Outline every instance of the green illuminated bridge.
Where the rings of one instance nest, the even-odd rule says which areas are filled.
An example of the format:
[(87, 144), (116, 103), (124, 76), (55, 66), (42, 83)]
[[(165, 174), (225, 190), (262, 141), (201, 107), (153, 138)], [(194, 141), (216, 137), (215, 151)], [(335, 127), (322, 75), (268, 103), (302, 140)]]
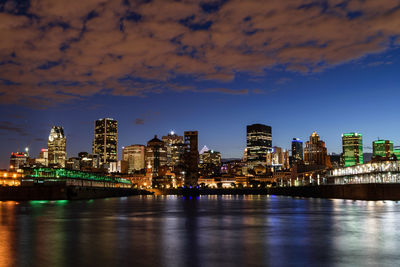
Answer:
[(80, 171), (70, 170), (64, 169), (42, 168), (30, 168), (24, 170), (24, 176), (22, 179), (22, 183), (27, 185), (30, 184), (50, 184), (61, 183), (70, 186), (101, 187), (108, 187), (131, 188), (133, 183), (128, 179), (117, 177), (104, 176), (99, 174)]

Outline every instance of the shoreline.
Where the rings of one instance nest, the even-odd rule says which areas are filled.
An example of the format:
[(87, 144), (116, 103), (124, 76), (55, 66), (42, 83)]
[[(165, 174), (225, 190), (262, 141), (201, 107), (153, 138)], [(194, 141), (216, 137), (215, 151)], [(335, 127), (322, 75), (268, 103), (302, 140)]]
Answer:
[(307, 186), (287, 187), (253, 188), (218, 188), (214, 189), (204, 188), (193, 191), (193, 194), (185, 192), (181, 189), (150, 189), (146, 190), (126, 188), (112, 188), (71, 186), (59, 185), (41, 186), (0, 187), (0, 201), (58, 200), (72, 200), (130, 196), (137, 195), (180, 195), (187, 196), (210, 195), (280, 195), (293, 197), (297, 197), (335, 199), (368, 200), (376, 201), (381, 200), (392, 200), (396, 201), (400, 200), (400, 184), (369, 184), (356, 184), (334, 185)]

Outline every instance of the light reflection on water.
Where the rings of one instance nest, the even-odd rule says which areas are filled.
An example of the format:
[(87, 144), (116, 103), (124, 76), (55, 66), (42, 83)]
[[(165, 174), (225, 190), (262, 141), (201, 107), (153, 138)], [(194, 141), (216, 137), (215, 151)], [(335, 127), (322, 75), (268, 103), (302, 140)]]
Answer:
[(382, 202), (318, 199), (306, 199), (271, 196), (228, 196), (204, 196), (190, 199), (173, 196), (150, 196), (77, 201), (0, 202), (0, 266), (198, 266), (392, 266), (396, 266), (400, 261), (400, 203), (390, 201)]

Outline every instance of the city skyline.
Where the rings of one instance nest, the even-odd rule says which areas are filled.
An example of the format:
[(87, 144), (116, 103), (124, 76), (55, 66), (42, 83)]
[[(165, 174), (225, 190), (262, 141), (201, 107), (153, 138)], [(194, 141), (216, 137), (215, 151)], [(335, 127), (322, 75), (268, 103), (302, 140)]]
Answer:
[[(158, 136), (156, 133), (153, 138), (149, 138), (146, 142), (142, 143), (134, 142), (128, 145), (118, 147), (118, 156), (117, 160), (123, 160), (123, 151), (125, 147), (136, 146), (146, 146), (146, 144)], [(44, 146), (37, 151), (32, 151), (31, 147), (23, 147), (17, 151), (13, 151), (10, 153), (24, 152), (28, 152), (29, 157), (38, 157), (43, 151), (47, 147), (47, 143), (46, 146)], [(384, 141), (384, 139), (378, 137), (372, 140), (370, 144), (363, 143), (364, 153), (369, 153), (372, 155), (374, 143), (377, 141)], [(304, 144), (307, 142), (308, 138), (300, 139), (302, 138), (294, 138), (289, 141), (289, 145), (287, 147), (283, 146), (273, 145), (271, 146), (276, 147), (283, 148), (284, 150), (292, 152), (293, 141), (300, 141)], [(163, 139), (168, 136), (175, 136), (183, 138), (183, 133), (187, 131), (182, 131), (182, 135), (178, 132), (172, 130), (164, 134), (159, 135), (160, 139), (163, 135)], [(342, 133), (340, 137), (341, 142), (340, 146), (340, 151), (336, 152), (327, 150), (328, 154), (334, 154), (338, 155), (343, 153), (343, 145), (342, 143), (343, 135), (349, 135), (355, 133)], [(66, 147), (67, 154), (66, 158), (75, 157), (81, 152), (92, 153), (92, 150), (88, 150), (80, 149), (77, 153), (72, 155), (68, 153), (68, 140)], [(100, 121), (107, 120), (115, 121), (117, 123), (119, 122), (113, 118), (108, 117), (106, 118), (100, 118), (94, 121), (95, 124)], [(240, 156), (226, 157), (220, 157), (223, 159), (227, 159), (231, 158), (242, 159), (244, 148)], [(392, 145), (391, 149), (400, 147), (396, 142), (393, 142), (393, 139), (389, 139)], [(50, 130), (50, 135), (51, 137), (54, 128), (60, 128), (64, 131), (63, 126), (52, 126)], [(206, 144), (199, 146), (198, 152), (202, 152), (200, 148), (209, 146)], [(6, 160), (7, 161), (5, 169), (9, 168), (9, 157), (7, 157)], [(318, 131), (314, 131), (307, 137), (310, 137), (317, 133), (318, 135)], [(247, 131), (249, 126), (260, 125), (256, 123), (251, 125), (246, 125)], [(271, 127), (272, 133), (274, 128), (269, 125), (263, 125), (261, 126)], [(95, 127), (93, 129), (92, 137), (95, 132)], [(92, 140), (91, 149), (93, 149), (93, 138)], [(218, 151), (222, 155), (225, 153), (222, 151)], [(217, 151), (217, 149), (212, 148), (211, 150)], [(118, 133), (116, 138), (119, 139)], [(362, 132), (358, 134), (363, 135)], [(244, 142), (247, 143), (246, 139)]]

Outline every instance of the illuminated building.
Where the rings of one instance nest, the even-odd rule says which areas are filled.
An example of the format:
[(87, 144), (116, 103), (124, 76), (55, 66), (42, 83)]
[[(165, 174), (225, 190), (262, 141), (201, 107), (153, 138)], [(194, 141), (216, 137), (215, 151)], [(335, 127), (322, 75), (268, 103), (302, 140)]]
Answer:
[(44, 166), (48, 166), (48, 149), (42, 148), (40, 152), (39, 159), (36, 160), (36, 161)]
[(17, 170), (23, 168), (28, 159), (27, 153), (23, 152), (12, 152), (10, 158), (10, 170)]
[(331, 166), (330, 160), (327, 154), (327, 149), (325, 146), (325, 142), (321, 140), (320, 141), (320, 136), (315, 132), (313, 132), (309, 139), (310, 140), (306, 142), (304, 150), (304, 162), (306, 165), (310, 165), (323, 167), (330, 168)]
[(127, 162), (128, 164), (128, 173), (131, 173), (135, 171), (141, 170), (145, 168), (145, 153), (146, 149), (144, 145), (140, 145), (136, 144), (137, 145), (132, 145), (124, 147), (123, 146), (122, 153), (122, 160)]
[(398, 148), (393, 150), (393, 154), (395, 155), (397, 160), (400, 160), (400, 149)]
[(393, 153), (393, 142), (389, 140), (375, 140), (377, 141), (373, 141), (373, 159), (382, 158), (390, 158)]
[(221, 153), (216, 151), (210, 150), (205, 146), (204, 146), (202, 150), (200, 152), (199, 159), (200, 159), (199, 163), (202, 164), (212, 164), (216, 166), (220, 166), (221, 164)]
[(242, 160), (243, 162), (247, 162), (247, 147), (246, 147), (243, 152)]
[(66, 164), (65, 168), (71, 170), (75, 170), (79, 171), (80, 169), (80, 158), (75, 157), (71, 157), (73, 158), (69, 158), (66, 162)]
[(57, 126), (53, 126), (51, 129), (50, 134), (48, 140), (48, 165), (51, 166), (64, 168), (65, 167), (66, 159), (66, 138), (65, 136), (63, 127)]
[(100, 160), (99, 156), (95, 154), (93, 155), (86, 152), (81, 152), (77, 154), (80, 160), (80, 169), (83, 170), (87, 170), (89, 171), (93, 169), (94, 168), (96, 169), (100, 167)]
[(162, 139), (166, 147), (167, 153), (167, 166), (174, 167), (180, 164), (184, 153), (183, 136), (178, 135), (172, 131), (166, 136), (163, 136)]
[(363, 164), (363, 149), (362, 134), (356, 133), (344, 133), (346, 134), (342, 134), (342, 142), (343, 154), (344, 166), (347, 167), (356, 165), (361, 164)]
[(273, 170), (280, 169), (288, 169), (290, 168), (289, 161), (289, 155), (288, 151), (283, 149), (279, 147), (273, 147), (272, 150), (267, 152), (266, 159), (266, 165), (273, 168)]
[(22, 174), (18, 172), (14, 171), (0, 171), (0, 186), (20, 186), (21, 184), (21, 182)]
[(199, 165), (201, 170), (201, 174), (204, 176), (210, 176), (215, 175), (220, 173), (221, 165), (221, 153), (216, 151), (210, 150), (205, 146), (201, 151), (199, 157)]
[(303, 159), (303, 142), (298, 138), (293, 138), (292, 143), (291, 141), (292, 155), (292, 162), (302, 161)]
[(199, 157), (198, 146), (198, 131), (185, 131), (184, 134), (185, 154), (184, 152), (185, 173), (186, 171), (184, 180), (185, 186), (196, 186), (198, 179), (199, 175), (198, 170)]
[(266, 166), (266, 155), (268, 151), (271, 151), (272, 147), (272, 132), (271, 127), (266, 125), (260, 124), (247, 125), (247, 162), (249, 167), (252, 168), (257, 165), (261, 165)]
[(116, 162), (118, 159), (118, 121), (111, 118), (104, 118), (95, 121), (94, 137), (93, 144), (93, 154), (98, 154), (100, 158), (100, 165), (106, 164), (112, 162)]
[(160, 167), (166, 165), (167, 161), (167, 153), (164, 142), (156, 137), (158, 136), (156, 135), (155, 134), (154, 138), (147, 142), (146, 153), (146, 163), (147, 167), (152, 169), (153, 176), (157, 176)]

